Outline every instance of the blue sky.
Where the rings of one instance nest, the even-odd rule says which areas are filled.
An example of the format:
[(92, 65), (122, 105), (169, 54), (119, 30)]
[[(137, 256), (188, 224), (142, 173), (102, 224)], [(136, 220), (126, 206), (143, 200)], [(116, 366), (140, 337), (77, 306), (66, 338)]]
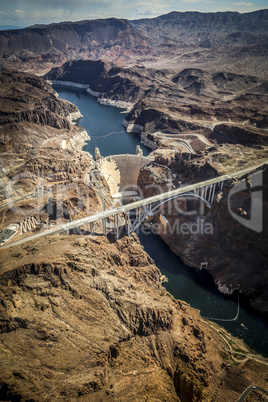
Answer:
[(197, 11), (204, 12), (227, 11), (237, 11), (242, 13), (268, 8), (268, 0), (228, 0), (224, 1), (214, 0), (139, 0), (132, 0), (130, 4), (125, 0), (32, 0), (0, 0), (0, 25), (4, 25), (27, 26), (35, 24), (46, 24), (55, 22), (114, 17), (131, 19), (146, 18), (153, 17), (173, 11)]

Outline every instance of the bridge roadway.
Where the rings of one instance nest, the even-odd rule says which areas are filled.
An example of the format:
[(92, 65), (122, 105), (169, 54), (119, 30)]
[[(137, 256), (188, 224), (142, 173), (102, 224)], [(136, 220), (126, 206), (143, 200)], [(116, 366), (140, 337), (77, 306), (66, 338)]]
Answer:
[(103, 221), (111, 216), (115, 217), (121, 214), (127, 214), (129, 211), (148, 206), (153, 203), (163, 201), (170, 198), (192, 192), (195, 190), (205, 187), (221, 183), (241, 176), (245, 176), (258, 170), (268, 166), (268, 160), (264, 162), (264, 163), (247, 168), (240, 171), (216, 177), (202, 182), (180, 187), (180, 188), (163, 193), (137, 201), (130, 203), (126, 205), (104, 211), (76, 220), (50, 228), (42, 232), (14, 242), (1, 247), (2, 249), (21, 244), (44, 236), (59, 234), (67, 231), (73, 229), (99, 221)]

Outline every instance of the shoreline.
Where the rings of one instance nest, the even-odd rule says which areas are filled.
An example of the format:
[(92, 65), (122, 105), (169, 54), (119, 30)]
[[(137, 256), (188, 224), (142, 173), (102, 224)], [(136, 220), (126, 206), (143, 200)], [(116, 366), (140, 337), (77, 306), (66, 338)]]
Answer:
[(77, 123), (77, 120), (83, 117), (83, 116), (79, 109), (78, 110), (77, 112), (71, 112), (67, 117), (68, 121), (70, 121), (70, 123), (78, 128), (79, 128), (79, 132), (75, 133), (76, 134), (72, 137), (68, 138), (66, 142), (67, 149), (69, 145), (70, 149), (74, 148), (80, 152), (83, 152), (83, 149), (87, 142), (91, 140), (91, 138), (85, 129)]
[(154, 142), (148, 139), (148, 138), (144, 131), (143, 126), (133, 123), (129, 123), (125, 118), (122, 124), (126, 131), (127, 132), (135, 133), (140, 135), (140, 140), (141, 144), (142, 144), (149, 148), (153, 151), (157, 149), (158, 149), (157, 143)]
[[(157, 147), (155, 143), (149, 140), (147, 136), (144, 132), (143, 130), (143, 126), (133, 123), (128, 122), (125, 118), (122, 124), (124, 128), (125, 128), (127, 132), (132, 132), (140, 135), (140, 142), (153, 150), (157, 149)], [(224, 295), (228, 294), (228, 292), (226, 292), (226, 289), (214, 282), (218, 289), (221, 294)], [(79, 88), (81, 88), (82, 84), (69, 83), (69, 87), (71, 86)], [(261, 313), (258, 309), (252, 309), (255, 311), (259, 313), (259, 314), (262, 318), (266, 317), (265, 314)], [(190, 263), (185, 261), (185, 265), (190, 267), (191, 268), (192, 268)], [(108, 99), (109, 105), (113, 106), (110, 101)], [(164, 242), (165, 241), (164, 239), (160, 234), (160, 236)], [(105, 104), (105, 100), (103, 104)]]
[(111, 106), (123, 109), (125, 109), (124, 113), (129, 113), (135, 104), (135, 103), (125, 101), (109, 99), (107, 98), (101, 98), (102, 92), (97, 92), (92, 90), (89, 85), (85, 84), (81, 84), (69, 81), (53, 80), (46, 80), (49, 84), (63, 86), (85, 90), (86, 93), (97, 98), (97, 102), (101, 105)]
[[(70, 137), (67, 139), (54, 139), (53, 143), (58, 143), (60, 140), (63, 145), (63, 140), (66, 147), (71, 149), (75, 149), (80, 152), (84, 152), (83, 149), (87, 142), (91, 140), (91, 138), (85, 129), (77, 124), (77, 120), (78, 120), (84, 116), (82, 114), (76, 105), (78, 112), (72, 112), (65, 118), (73, 125), (77, 125), (81, 130), (72, 137)], [(71, 82), (54, 80), (45, 80), (51, 85), (57, 85), (69, 87), (73, 88), (86, 89), (88, 93), (89, 86), (81, 84)], [(73, 104), (67, 100), (63, 99), (66, 102)], [(56, 96), (59, 97), (58, 93), (56, 91)], [(89, 93), (93, 96), (93, 93)]]

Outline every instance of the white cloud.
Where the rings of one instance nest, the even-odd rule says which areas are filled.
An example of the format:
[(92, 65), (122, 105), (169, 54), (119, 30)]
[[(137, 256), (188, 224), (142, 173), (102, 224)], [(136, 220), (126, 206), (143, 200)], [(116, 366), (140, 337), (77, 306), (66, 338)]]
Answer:
[(167, 13), (168, 12), (173, 10), (174, 8), (174, 1), (172, 0), (166, 1), (164, 4), (162, 0), (156, 0), (152, 3), (151, 1), (140, 0), (136, 0), (134, 4), (138, 7), (136, 10), (136, 14), (142, 16), (154, 16)]
[(136, 13), (139, 15), (143, 15), (145, 12), (143, 9), (139, 8), (136, 10)]
[(166, 14), (172, 11), (191, 11), (191, 10), (204, 12), (225, 11), (240, 11), (260, 9), (261, 0), (252, 2), (252, 0), (232, 0), (225, 3), (221, 0), (133, 0), (131, 3), (124, 0), (28, 0), (0, 0), (0, 25), (5, 25), (7, 24), (24, 26), (38, 24), (48, 24), (54, 22), (59, 22), (69, 20), (76, 21), (88, 19), (105, 18), (113, 17), (130, 19), (150, 17)]
[(255, 4), (251, 2), (247, 2), (241, 1), (242, 2), (237, 2), (233, 3), (233, 5), (240, 6), (252, 6)]
[(151, 1), (137, 0), (134, 3), (136, 7), (143, 9), (153, 11), (151, 10), (161, 9), (170, 8), (174, 7), (174, 2), (172, 1), (166, 1), (164, 4), (162, 0), (157, 0), (152, 3)]
[(154, 12), (150, 10), (147, 9), (147, 10), (140, 8), (139, 7), (136, 11), (137, 16), (138, 15), (149, 16), (156, 15), (155, 10)]

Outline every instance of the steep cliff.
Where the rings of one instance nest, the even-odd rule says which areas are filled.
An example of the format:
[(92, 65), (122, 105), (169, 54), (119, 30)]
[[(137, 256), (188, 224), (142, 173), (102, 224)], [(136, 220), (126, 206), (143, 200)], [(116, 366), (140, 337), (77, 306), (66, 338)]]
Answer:
[(80, 60), (76, 61), (71, 61), (58, 68), (54, 68), (43, 77), (47, 80), (65, 82), (70, 82), (82, 84), (89, 86), (90, 90), (99, 94), (101, 98), (127, 101), (130, 102), (134, 102), (142, 97), (150, 82), (145, 70), (138, 67), (131, 69), (122, 68), (108, 62), (104, 62), (100, 60), (95, 61), (85, 60), (87, 61)]
[(162, 147), (169, 148), (173, 147), (183, 152), (194, 153), (215, 143), (237, 143), (245, 145), (268, 144), (267, 129), (267, 97), (266, 92), (267, 80), (250, 75), (227, 73), (219, 68), (215, 71), (210, 71), (193, 68), (187, 68), (177, 72), (171, 69), (156, 69), (140, 67), (122, 68), (103, 61), (79, 61), (66, 62), (63, 66), (53, 69), (43, 77), (48, 80), (65, 84), (76, 83), (83, 85), (96, 95), (100, 103), (110, 100), (115, 104), (124, 101), (131, 107), (123, 123), (126, 129), (140, 134), (143, 142), (152, 148)]
[(72, 124), (73, 120), (77, 119), (82, 116), (77, 107), (69, 102), (58, 99), (57, 94), (49, 84), (42, 79), (30, 74), (21, 73), (5, 69), (1, 69), (0, 74), (1, 89), (0, 102), (0, 139), (6, 142), (15, 141), (21, 143), (29, 143), (33, 145), (53, 145), (61, 146), (63, 139), (66, 143), (77, 142), (80, 146), (89, 138), (86, 132), (79, 126)]
[(109, 19), (89, 20), (74, 22), (62, 22), (62, 23), (30, 27), (23, 29), (4, 31), (0, 32), (0, 47), (1, 65), (17, 68), (28, 69), (42, 70), (51, 68), (54, 64), (61, 65), (67, 60), (84, 59), (97, 59), (102, 58), (108, 61), (116, 61), (119, 65), (129, 62), (132, 58), (135, 60), (140, 56), (145, 54), (151, 42), (150, 38), (135, 28), (126, 20), (112, 18)]
[(238, 45), (259, 43), (264, 42), (267, 35), (268, 10), (264, 9), (249, 13), (227, 12), (204, 13), (191, 11), (185, 12), (178, 12), (174, 11), (154, 18), (146, 18), (132, 21), (133, 26), (150, 35), (156, 40), (160, 42), (177, 39), (179, 42), (197, 44), (201, 47), (208, 47), (230, 45)]
[[(248, 303), (255, 309), (268, 316), (268, 292), (267, 218), (265, 212), (268, 206), (267, 191), (267, 168), (260, 174), (243, 179), (243, 184), (238, 186), (239, 178), (226, 184), (222, 191), (217, 189), (212, 207), (208, 208), (202, 201), (186, 197), (162, 206), (160, 212), (165, 218), (165, 223), (157, 215), (156, 222), (158, 232), (171, 249), (175, 253), (188, 265), (196, 269), (201, 269), (202, 263), (212, 276), (220, 291), (227, 294), (232, 294), (237, 291), (246, 298)], [(239, 146), (225, 147), (223, 146), (201, 152), (190, 159), (185, 155), (178, 154), (170, 150), (156, 150), (153, 154), (156, 163), (163, 165), (165, 169), (153, 164), (142, 169), (139, 178), (139, 185), (145, 197), (161, 192), (166, 191), (175, 186), (198, 182), (245, 167), (256, 164), (256, 154), (260, 155), (258, 161), (266, 160), (266, 149), (253, 150), (247, 147), (247, 152), (244, 158)], [(166, 172), (167, 167), (171, 170)]]
[[(265, 364), (249, 361), (234, 366), (217, 329), (213, 329), (201, 319), (197, 311), (170, 296), (161, 285), (161, 274), (144, 251), (136, 238), (124, 238), (115, 243), (110, 243), (103, 237), (69, 236), (46, 238), (4, 252), (0, 272), (1, 291), (0, 296), (1, 359), (0, 382), (1, 395), (4, 400), (79, 400), (83, 401), (116, 400), (192, 401), (214, 399), (220, 401), (235, 400), (245, 387), (252, 383), (265, 386)], [(247, 353), (242, 343), (238, 341), (239, 348)]]
[(73, 22), (66, 22), (4, 31), (0, 32), (0, 48), (1, 66), (26, 70), (39, 71), (47, 71), (55, 65), (59, 66), (70, 60), (102, 60), (115, 62), (119, 66), (126, 66), (138, 64), (154, 64), (159, 66), (174, 67), (180, 65), (180, 69), (190, 65), (198, 68), (212, 65), (220, 66), (224, 65), (234, 72), (239, 73), (241, 68), (248, 73), (255, 73), (264, 78), (267, 64), (267, 9), (249, 13), (225, 12), (208, 13), (192, 12), (174, 12), (154, 18), (143, 19), (132, 21), (113, 18)]

